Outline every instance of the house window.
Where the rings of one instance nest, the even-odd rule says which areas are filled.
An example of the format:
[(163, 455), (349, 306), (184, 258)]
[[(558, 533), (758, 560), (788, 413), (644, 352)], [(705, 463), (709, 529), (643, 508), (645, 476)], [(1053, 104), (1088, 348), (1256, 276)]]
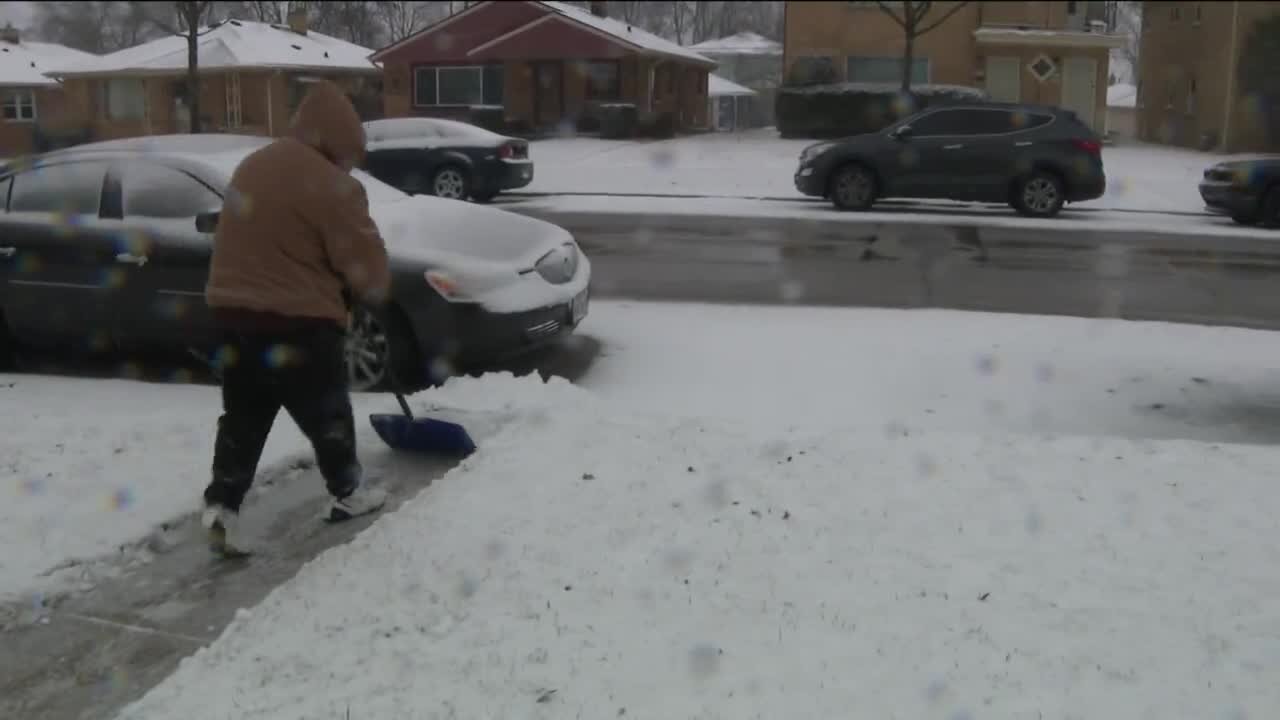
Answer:
[(107, 80), (103, 85), (103, 106), (106, 118), (110, 120), (140, 120), (145, 118), (146, 110), (146, 96), (144, 80), (134, 78), (119, 78)]
[(3, 116), (5, 120), (26, 122), (36, 120), (36, 108), (34, 91), (27, 89), (13, 89), (5, 91), (3, 102)]
[[(901, 83), (903, 76), (903, 59), (899, 57), (864, 57), (852, 56), (847, 58), (847, 78), (849, 82), (866, 83), (879, 83), (896, 84)], [(911, 83), (916, 84), (926, 84), (929, 80), (929, 64), (927, 58), (913, 58), (911, 69)]]
[(591, 61), (584, 64), (584, 72), (586, 81), (585, 96), (586, 100), (605, 101), (617, 101), (621, 95), (620, 72), (620, 62), (610, 60), (608, 61)]
[(481, 66), (435, 66), (414, 68), (413, 103), (418, 107), (445, 106), (503, 105), (505, 77), (503, 65)]
[(1197, 95), (1197, 83), (1196, 79), (1193, 75), (1188, 78), (1187, 86), (1186, 109), (1186, 114), (1194, 114), (1195, 110)]
[(1170, 10), (1170, 19), (1175, 22), (1180, 20), (1181, 15), (1180, 10), (1180, 3), (1172, 3)]
[(1202, 22), (1202, 3), (1196, 3), (1194, 7), (1193, 16), (1193, 24), (1198, 25)]
[(1074, 1), (1067, 1), (1067, 11), (1068, 15), (1073, 15), (1077, 14), (1077, 9), (1078, 3)]

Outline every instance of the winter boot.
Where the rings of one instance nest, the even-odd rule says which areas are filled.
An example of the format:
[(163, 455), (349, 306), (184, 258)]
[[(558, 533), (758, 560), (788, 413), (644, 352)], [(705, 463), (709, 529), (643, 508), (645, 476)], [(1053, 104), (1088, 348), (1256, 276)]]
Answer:
[(237, 513), (219, 505), (208, 505), (202, 514), (201, 523), (206, 531), (210, 549), (216, 554), (226, 557), (243, 557), (249, 554), (240, 544), (241, 540), (238, 530), (239, 518)]
[(340, 522), (378, 511), (384, 506), (387, 500), (387, 495), (386, 491), (361, 482), (353, 492), (343, 498), (334, 498), (325, 520), (329, 522)]

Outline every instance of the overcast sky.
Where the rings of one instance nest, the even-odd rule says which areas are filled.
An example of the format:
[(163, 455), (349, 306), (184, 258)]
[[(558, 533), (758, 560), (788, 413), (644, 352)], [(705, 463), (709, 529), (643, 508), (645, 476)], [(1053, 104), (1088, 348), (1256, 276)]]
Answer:
[(8, 2), (0, 2), (0, 25), (11, 24), (16, 27), (25, 28), (32, 22), (34, 13), (34, 3), (22, 1), (12, 1)]

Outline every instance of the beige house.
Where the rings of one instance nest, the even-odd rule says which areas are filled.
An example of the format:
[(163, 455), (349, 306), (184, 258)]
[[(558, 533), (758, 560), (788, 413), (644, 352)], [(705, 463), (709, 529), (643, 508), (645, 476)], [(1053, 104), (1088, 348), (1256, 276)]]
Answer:
[(1144, 2), (1137, 100), (1138, 137), (1146, 141), (1235, 152), (1275, 149), (1268, 135), (1265, 115), (1257, 104), (1241, 92), (1236, 79), (1243, 45), (1256, 22), (1280, 13), (1280, 5), (1269, 2)]
[[(916, 39), (911, 73), (914, 83), (983, 87), (994, 100), (1060, 106), (1071, 110), (1097, 131), (1105, 133), (1109, 51), (1124, 44), (1122, 37), (1104, 32), (1103, 2), (968, 2), (938, 28)], [(899, 83), (902, 75), (904, 33), (900, 26), (882, 11), (876, 2), (787, 2), (785, 16), (784, 47), (784, 74), (789, 78), (795, 65), (821, 58), (833, 63), (842, 82)], [(924, 23), (947, 12), (954, 3), (937, 1)]]
[[(368, 60), (369, 49), (307, 29), (305, 14), (295, 12), (287, 26), (230, 19), (202, 30), (198, 47), (202, 130), (206, 132), (231, 132), (277, 136), (287, 131), (292, 113), (308, 85), (319, 77), (340, 83), (354, 99), (380, 110), (380, 68)], [(191, 127), (187, 93), (187, 42), (185, 37), (169, 36), (47, 73), (61, 81), (69, 99), (68, 115), (95, 140), (185, 132)]]

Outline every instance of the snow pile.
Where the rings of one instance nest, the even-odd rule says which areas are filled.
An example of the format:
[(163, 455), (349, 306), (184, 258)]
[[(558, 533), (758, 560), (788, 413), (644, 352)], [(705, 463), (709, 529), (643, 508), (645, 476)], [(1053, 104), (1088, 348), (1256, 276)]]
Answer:
[(1136, 106), (1137, 94), (1137, 89), (1135, 85), (1124, 83), (1119, 83), (1108, 86), (1107, 95), (1107, 107), (1133, 108)]
[(778, 426), (625, 415), (560, 382), (505, 379), (448, 386), (440, 396), (519, 409), (519, 418), (461, 466), (353, 540), (320, 556), (253, 610), (242, 610), (221, 637), (119, 716), (123, 720), (255, 718), (387, 720), (410, 717), (611, 717), (800, 718), (869, 717), (1263, 717), (1280, 705), (1277, 577), (1261, 571), (1280, 550), (1280, 495), (1273, 492), (1276, 452), (1172, 442), (1139, 445), (1119, 440), (996, 438), (914, 432), (868, 433), (832, 427), (801, 433)]

